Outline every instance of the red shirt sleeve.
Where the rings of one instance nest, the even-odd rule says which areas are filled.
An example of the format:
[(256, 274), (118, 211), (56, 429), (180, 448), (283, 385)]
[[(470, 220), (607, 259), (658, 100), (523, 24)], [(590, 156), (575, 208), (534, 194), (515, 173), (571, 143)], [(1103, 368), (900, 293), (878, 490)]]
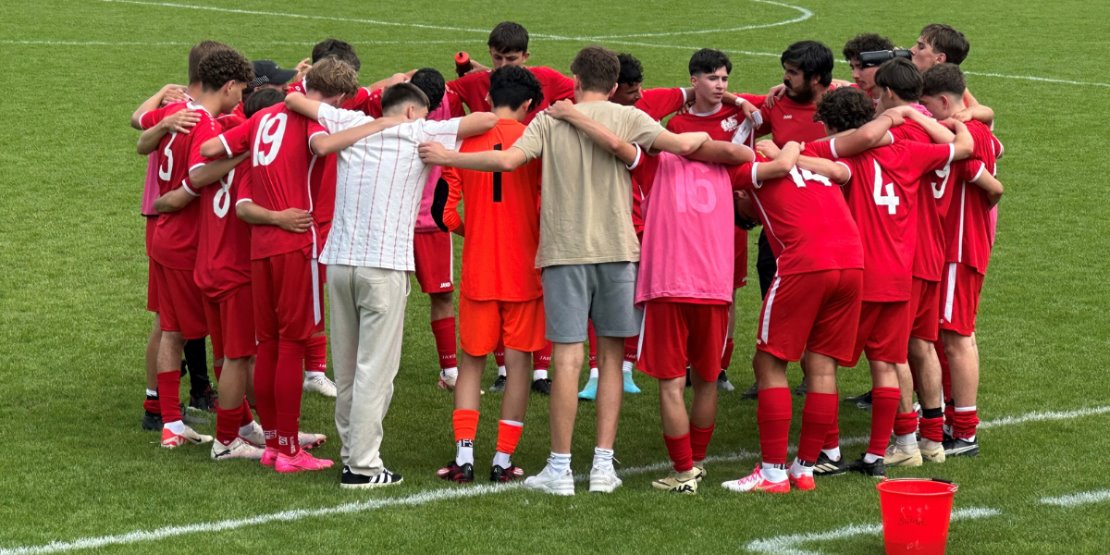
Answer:
[(211, 160), (204, 157), (200, 154), (201, 145), (208, 140), (213, 138), (219, 136), (219, 124), (216, 120), (206, 119), (198, 124), (191, 132), (192, 137), (190, 138), (188, 162), (188, 167), (191, 171), (195, 167), (204, 165)]
[(475, 72), (463, 76), (447, 83), (447, 89), (455, 93), (471, 112), (478, 111), (482, 111), (483, 107), (482, 99), (488, 91), (482, 91), (483, 76), (483, 72)]
[(448, 194), (446, 202), (444, 206), (442, 218), (444, 224), (449, 230), (453, 231), (458, 229), (463, 225), (463, 221), (458, 211), (458, 204), (462, 197), (461, 185), (461, 180), (456, 169), (448, 167), (443, 167), (442, 178), (448, 183)]
[(163, 106), (143, 113), (140, 119), (140, 126), (143, 130), (147, 130), (161, 122), (166, 117), (166, 108), (169, 106)]
[(243, 124), (236, 127), (219, 135), (220, 140), (223, 145), (228, 158), (231, 158), (247, 151), (250, 147), (251, 129), (252, 125)]
[(657, 88), (643, 90), (640, 100), (636, 103), (635, 107), (643, 111), (657, 121), (678, 111), (685, 103), (685, 94), (683, 88)]
[(558, 71), (554, 69), (546, 67), (533, 68), (533, 72), (540, 81), (543, 88), (543, 93), (548, 104), (552, 104), (559, 100), (574, 98), (574, 81), (570, 78)]
[(727, 167), (728, 174), (733, 188), (747, 190), (753, 189), (755, 185), (754, 175), (755, 164), (751, 162), (747, 162), (743, 164)]
[(932, 171), (942, 169), (952, 161), (954, 151), (954, 147), (949, 144), (940, 144), (924, 143), (913, 141), (908, 141), (910, 155), (909, 158), (915, 166), (916, 173), (923, 175)]
[(378, 118), (383, 116), (382, 107), (382, 98), (384, 89), (377, 89), (369, 93), (362, 107), (362, 111), (367, 115), (374, 118)]
[(810, 156), (832, 160), (838, 159), (833, 154), (831, 140), (829, 141), (822, 141), (807, 143), (806, 142), (804, 154)]

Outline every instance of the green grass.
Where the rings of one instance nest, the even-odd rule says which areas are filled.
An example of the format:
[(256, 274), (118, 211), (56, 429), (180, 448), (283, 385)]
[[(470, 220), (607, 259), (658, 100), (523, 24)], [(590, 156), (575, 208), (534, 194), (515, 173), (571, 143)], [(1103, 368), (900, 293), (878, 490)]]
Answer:
[[(534, 34), (531, 63), (565, 70), (584, 37), (728, 28), (794, 18), (797, 11), (759, 2), (688, 2), (515, 4), (408, 2), (390, 9), (352, 0), (309, 4), (284, 0), (192, 3), (276, 14), (227, 13), (136, 3), (16, 0), (0, 6), (6, 91), (0, 106), (0, 191), (0, 514), (0, 549), (270, 513), (451, 490), (432, 475), (451, 455), (450, 397), (434, 388), (435, 361), (424, 295), (411, 295), (403, 357), (383, 450), (388, 465), (406, 476), (405, 484), (388, 492), (340, 492), (335, 473), (280, 477), (249, 463), (213, 464), (205, 448), (162, 450), (138, 425), (145, 339), (151, 323), (144, 307), (146, 265), (138, 201), (145, 164), (133, 151), (136, 134), (125, 123), (135, 106), (163, 83), (184, 80), (187, 46), (206, 37), (230, 42), (251, 58), (272, 58), (290, 67), (318, 40), (331, 35), (352, 41), (360, 53), (364, 83), (412, 67), (432, 65), (448, 73), (452, 52), (464, 48), (482, 60), (486, 29), (505, 18), (520, 21)], [(983, 375), (979, 405), (984, 419), (1110, 404), (1102, 373), (1107, 364), (1108, 226), (1102, 199), (1110, 162), (1101, 152), (1107, 88), (970, 75), (969, 87), (999, 114), (997, 133), (1007, 147), (999, 176), (1008, 187), (979, 320)], [(561, 499), (515, 491), (107, 547), (108, 552), (203, 552), (217, 549), (440, 552), (693, 552), (741, 551), (753, 539), (879, 522), (877, 495), (867, 479), (848, 477), (821, 482), (816, 492), (777, 498), (729, 495), (715, 483), (747, 471), (755, 458), (710, 464), (711, 477), (695, 499), (659, 495), (648, 486), (658, 472), (632, 473), (615, 495)], [(856, 32), (877, 31), (908, 47), (926, 22), (946, 21), (967, 33), (973, 45), (967, 71), (1105, 83), (1107, 4), (1071, 1), (1052, 5), (992, 1), (898, 4), (875, 12), (875, 3), (795, 0), (815, 14), (804, 22), (762, 29), (597, 41), (641, 58), (651, 87), (683, 84), (687, 57), (698, 46), (716, 47), (733, 53), (733, 90), (760, 92), (781, 80), (776, 54), (795, 39), (818, 38), (836, 50)], [(1108, 503), (1072, 509), (1041, 507), (1039, 497), (1110, 488), (1097, 465), (1110, 450), (1105, 415), (984, 430), (982, 456), (892, 475), (940, 475), (960, 483), (956, 506), (998, 508), (1001, 516), (953, 523), (950, 548), (959, 553), (1090, 553), (1104, 550)], [(626, 398), (616, 452), (626, 469), (665, 461), (653, 383), (639, 374), (645, 395)], [(754, 403), (724, 394), (711, 455), (758, 451)], [(547, 454), (547, 402), (534, 396), (516, 462), (537, 472)], [(747, 386), (757, 300), (754, 286), (742, 291), (732, 378)], [(582, 405), (574, 444), (575, 468), (585, 471), (594, 436), (592, 405)], [(330, 402), (314, 395), (305, 399), (303, 427), (334, 434)], [(879, 553), (878, 535), (801, 546), (824, 553)], [(478, 461), (491, 455), (498, 396), (485, 396)], [(868, 414), (845, 407), (841, 422), (846, 437), (865, 434)], [(841, 371), (841, 389), (852, 394), (869, 387), (865, 369)], [(383, 26), (367, 19), (480, 30), (472, 31)], [(339, 442), (332, 440), (321, 453), (336, 460)], [(334, 20), (287, 17), (282, 14), (321, 14)], [(836, 77), (848, 79), (847, 66), (838, 64)]]

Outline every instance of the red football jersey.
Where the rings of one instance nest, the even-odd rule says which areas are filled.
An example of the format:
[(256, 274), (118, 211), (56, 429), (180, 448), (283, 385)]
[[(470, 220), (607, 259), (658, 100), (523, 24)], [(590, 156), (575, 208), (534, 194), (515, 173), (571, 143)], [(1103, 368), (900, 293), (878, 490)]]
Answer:
[[(248, 122), (224, 133), (220, 136), (229, 157), (249, 151), (252, 165), (252, 200), (261, 207), (274, 211), (297, 208), (315, 213), (315, 194), (310, 177), (314, 166), (323, 163), (309, 150), (308, 141), (313, 136), (327, 131), (318, 123), (286, 109), (284, 104), (277, 104), (256, 112)], [(301, 249), (310, 249), (314, 257), (322, 247), (315, 224), (305, 233), (294, 233), (286, 231), (277, 226), (260, 225), (253, 227), (251, 235), (251, 259), (255, 260)]]
[(757, 129), (756, 136), (772, 133), (772, 139), (775, 144), (781, 147), (790, 141), (802, 142), (813, 141), (823, 138), (827, 135), (823, 124), (813, 120), (816, 109), (816, 103), (801, 104), (784, 95), (775, 102), (772, 107), (759, 109), (763, 124)]
[[(247, 158), (216, 182), (200, 190), (202, 196), (193, 204), (199, 204), (200, 208), (198, 251), (194, 279), (201, 291), (217, 301), (225, 294), (251, 282), (250, 259), (250, 232), (248, 224), (236, 217), (235, 206), (244, 183), (249, 181), (251, 161)], [(190, 166), (208, 162), (199, 153), (199, 146), (204, 141), (195, 141), (190, 160)], [(204, 140), (217, 135), (213, 133)]]
[(1001, 144), (986, 125), (974, 120), (966, 124), (975, 142), (973, 156), (954, 165), (946, 185), (941, 185), (942, 209), (947, 213), (944, 221), (946, 249), (944, 261), (962, 263), (972, 267), (981, 274), (985, 274), (988, 265), (994, 234), (991, 218), (991, 207), (986, 192), (974, 184), (981, 172), (989, 172), (995, 176), (997, 158), (1002, 149)]
[[(946, 167), (924, 175), (919, 187), (917, 240), (913, 264), (913, 277), (929, 281), (940, 281), (944, 256), (944, 234), (939, 207), (939, 201), (934, 195), (935, 184), (946, 176), (950, 168)], [(904, 124), (890, 129), (896, 141), (913, 141), (930, 144), (933, 140), (921, 125), (907, 118)]]
[(681, 109), (686, 104), (686, 96), (683, 88), (654, 88), (652, 89), (642, 89), (641, 98), (636, 102), (635, 107), (646, 113), (658, 122)]
[[(895, 141), (892, 145), (869, 150), (857, 156), (839, 159), (851, 172), (851, 177), (845, 187), (845, 196), (860, 233), (864, 249), (865, 263), (863, 300), (871, 302), (892, 302), (909, 300), (911, 294), (913, 257), (916, 245), (918, 189), (923, 175), (942, 168), (951, 162), (954, 151), (953, 145), (926, 144), (910, 141)], [(805, 153), (835, 160), (835, 139), (829, 141), (808, 144)]]
[[(201, 118), (189, 133), (169, 133), (161, 139), (159, 146), (162, 162), (158, 169), (159, 197), (182, 186), (188, 186), (189, 158), (194, 138), (200, 136), (211, 136), (218, 128), (216, 122), (203, 107), (192, 103), (180, 102), (148, 112), (141, 117), (141, 126), (145, 129), (155, 125), (163, 119), (181, 110), (188, 109), (197, 111)], [(151, 258), (165, 267), (178, 270), (194, 270), (197, 253), (199, 205), (195, 202), (190, 202), (181, 211), (159, 214), (152, 241)]]
[(778, 275), (798, 274), (826, 270), (864, 268), (864, 257), (860, 235), (840, 188), (825, 177), (796, 167), (785, 177), (758, 182), (754, 174), (759, 163), (747, 163), (728, 169), (734, 187), (748, 191), (759, 214), (778, 265)]
[[(574, 80), (551, 68), (539, 66), (528, 68), (541, 84), (543, 99), (539, 105), (533, 107), (525, 119), (525, 124), (529, 123), (535, 115), (555, 101), (574, 98)], [(481, 71), (468, 74), (447, 83), (447, 89), (458, 95), (462, 102), (469, 108), (470, 112), (491, 112), (491, 107), (486, 100), (489, 91), (491, 71)]]

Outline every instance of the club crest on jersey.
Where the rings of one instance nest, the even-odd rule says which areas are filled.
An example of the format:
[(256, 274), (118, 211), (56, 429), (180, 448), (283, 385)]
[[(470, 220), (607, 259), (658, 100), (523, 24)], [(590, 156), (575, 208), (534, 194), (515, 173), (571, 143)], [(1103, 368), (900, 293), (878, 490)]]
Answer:
[(739, 123), (736, 116), (731, 116), (721, 121), (721, 129), (727, 133), (732, 133), (739, 127)]

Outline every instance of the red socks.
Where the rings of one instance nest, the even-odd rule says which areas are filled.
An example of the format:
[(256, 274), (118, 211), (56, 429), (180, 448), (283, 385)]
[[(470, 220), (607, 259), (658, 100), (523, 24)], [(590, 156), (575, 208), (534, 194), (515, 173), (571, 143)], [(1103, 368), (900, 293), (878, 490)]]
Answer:
[(910, 412), (908, 413), (897, 413), (894, 420), (893, 429), (894, 434), (898, 436), (903, 436), (915, 433), (917, 429), (918, 416), (916, 412)]
[(454, 434), (456, 443), (465, 440), (473, 441), (475, 439), (479, 420), (479, 411), (467, 409), (455, 409), (452, 416)]
[[(499, 368), (505, 366), (505, 348), (504, 343), (503, 338), (499, 338), (498, 343), (494, 351), (494, 356), (496, 364)], [(550, 349), (548, 349), (548, 359), (550, 359)]]
[(763, 463), (786, 465), (790, 426), (792, 414), (792, 395), (788, 388), (781, 387), (759, 390), (758, 397), (757, 419), (758, 423), (762, 458)]
[(821, 450), (831, 450), (839, 447), (839, 403), (837, 403), (833, 412), (834, 415), (823, 445)]
[(592, 320), (588, 322), (589, 361), (589, 368), (598, 368), (597, 347), (597, 337)]
[(144, 401), (143, 406), (145, 411), (149, 413), (154, 414), (160, 415), (161, 413), (160, 401), (158, 396), (152, 397), (148, 395)]
[(221, 408), (218, 404), (216, 410), (216, 439), (225, 445), (231, 442), (238, 437), (242, 411), (242, 407), (230, 410)]
[(516, 448), (522, 435), (523, 425), (518, 422), (512, 422), (505, 420), (500, 420), (498, 426), (498, 432), (496, 448), (498, 452), (510, 455), (514, 454)]
[(240, 427), (248, 425), (254, 421), (250, 405), (245, 396), (243, 402), (240, 408), (240, 414), (239, 425)]
[(919, 427), (922, 438), (939, 443), (943, 442), (943, 431), (944, 417), (925, 418), (924, 416), (919, 419)]
[(715, 423), (705, 428), (700, 428), (691, 424), (689, 434), (693, 460), (698, 461), (703, 461), (706, 457), (707, 449), (715, 429)]
[(818, 457), (831, 428), (835, 424), (837, 417), (838, 397), (837, 393), (823, 393), (807, 392), (805, 399), (801, 432), (797, 454), (799, 460), (809, 463), (815, 463)]
[(439, 364), (441, 369), (457, 368), (456, 331), (456, 323), (454, 317), (448, 317), (431, 322), (431, 328), (435, 339), (436, 347), (439, 357)]
[(872, 419), (869, 445), (867, 452), (878, 457), (884, 457), (893, 430), (894, 422), (901, 394), (898, 387), (880, 387), (872, 389)]
[(179, 368), (157, 373), (158, 389), (158, 401), (160, 410), (164, 424), (182, 420), (180, 401), (180, 383), (181, 377)]
[(276, 419), (275, 379), (278, 350), (278, 342), (275, 338), (258, 343), (257, 350), (254, 377), (256, 408), (260, 423), (265, 433), (267, 447), (275, 449), (278, 447), (276, 432), (277, 426)]
[(278, 448), (279, 452), (289, 455), (295, 455), (299, 450), (299, 421), (301, 410), (303, 375), (303, 365), (305, 354), (306, 341), (278, 340), (276, 372), (273, 385)]
[(726, 339), (723, 353), (721, 361), (721, 368), (725, 369), (729, 368), (731, 361), (734, 349), (734, 339), (730, 337)]
[(977, 416), (977, 410), (973, 407), (968, 408), (958, 407), (954, 407), (953, 434), (954, 438), (969, 440), (975, 437), (977, 432), (977, 427), (980, 421)]
[(314, 372), (325, 372), (327, 367), (326, 357), (327, 353), (327, 337), (323, 334), (311, 336), (307, 342), (305, 352), (305, 359), (304, 370)]
[(664, 435), (664, 440), (670, 458), (673, 464), (673, 467), (676, 472), (685, 472), (693, 469), (693, 458), (691, 447), (691, 435), (690, 433), (677, 437), (671, 437)]
[[(542, 349), (533, 353), (533, 362), (535, 370), (549, 370), (551, 364), (553, 344), (548, 341)], [(503, 366), (503, 362), (498, 364)]]
[(637, 360), (639, 340), (639, 335), (626, 338), (624, 344), (624, 361), (634, 364)]

